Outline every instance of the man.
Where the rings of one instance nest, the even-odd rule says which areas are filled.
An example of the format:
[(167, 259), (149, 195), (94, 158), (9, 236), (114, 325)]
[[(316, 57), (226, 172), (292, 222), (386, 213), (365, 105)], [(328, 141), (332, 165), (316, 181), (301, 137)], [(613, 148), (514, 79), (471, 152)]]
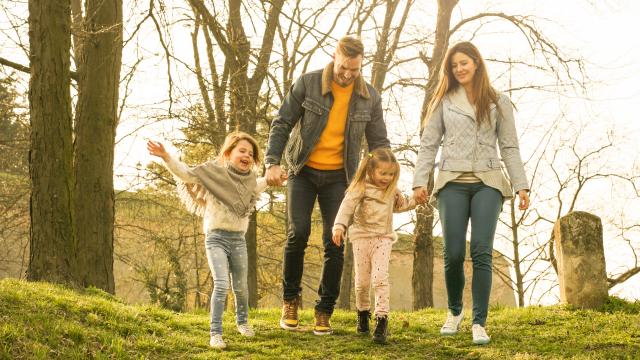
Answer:
[(282, 169), (279, 165), (283, 151), (289, 167), (289, 179), (287, 185), (288, 240), (284, 250), (283, 273), (283, 308), (280, 326), (287, 330), (295, 330), (298, 326), (298, 309), (300, 305), (304, 255), (311, 229), (311, 215), (317, 197), (322, 217), (323, 229), (324, 261), (318, 294), (320, 298), (315, 307), (315, 320), (314, 335), (325, 335), (331, 333), (330, 319), (340, 290), (340, 283), (343, 266), (344, 244), (339, 247), (332, 243), (332, 226), (346, 189), (357, 168), (359, 161), (362, 138), (366, 138), (370, 150), (390, 146), (383, 118), (380, 96), (374, 88), (362, 79), (361, 74), (364, 46), (358, 38), (348, 36), (339, 40), (331, 63), (323, 69), (303, 74), (291, 88), (272, 124), (265, 158), (267, 182), (271, 185), (282, 185)]

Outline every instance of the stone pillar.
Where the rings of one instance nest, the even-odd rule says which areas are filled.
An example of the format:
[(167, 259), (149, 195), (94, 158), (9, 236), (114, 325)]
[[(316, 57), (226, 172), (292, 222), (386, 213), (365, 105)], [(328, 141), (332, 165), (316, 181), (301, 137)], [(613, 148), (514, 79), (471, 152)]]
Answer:
[(589, 213), (576, 211), (568, 214), (555, 223), (554, 231), (555, 246), (561, 301), (579, 308), (596, 308), (602, 306), (608, 295), (608, 289), (603, 244), (603, 233), (601, 219)]

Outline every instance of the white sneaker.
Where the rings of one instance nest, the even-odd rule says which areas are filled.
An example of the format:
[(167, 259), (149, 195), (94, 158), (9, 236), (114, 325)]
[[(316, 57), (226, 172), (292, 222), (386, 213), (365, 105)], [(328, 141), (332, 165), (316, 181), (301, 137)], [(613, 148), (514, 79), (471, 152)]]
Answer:
[(241, 335), (247, 337), (251, 337), (255, 336), (255, 333), (251, 326), (247, 323), (243, 324), (241, 324), (237, 326), (237, 328)]
[(487, 333), (486, 334), (485, 328), (478, 324), (473, 324), (472, 327), (473, 343), (475, 344), (482, 345), (487, 344), (490, 342), (490, 338)]
[(447, 320), (440, 330), (440, 334), (445, 336), (449, 336), (457, 334), (458, 330), (463, 319), (463, 313), (461, 312), (458, 316), (454, 316), (451, 312), (448, 312)]
[(221, 334), (217, 334), (212, 336), (211, 335), (209, 346), (210, 344), (210, 347), (218, 349), (222, 349), (226, 348), (226, 344), (223, 339)]

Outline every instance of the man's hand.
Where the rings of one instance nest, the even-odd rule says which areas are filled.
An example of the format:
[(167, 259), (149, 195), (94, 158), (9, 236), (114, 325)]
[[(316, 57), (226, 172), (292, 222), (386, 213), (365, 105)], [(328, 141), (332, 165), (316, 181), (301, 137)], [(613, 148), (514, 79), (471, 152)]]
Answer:
[(168, 153), (165, 149), (162, 143), (149, 140), (147, 143), (147, 148), (149, 152), (150, 155), (156, 156), (161, 158), (165, 161), (167, 161), (169, 157)]
[(265, 174), (267, 182), (267, 185), (272, 186), (282, 186), (284, 181), (288, 178), (283, 172), (281, 166), (276, 164), (271, 166), (267, 169)]
[(416, 187), (413, 192), (413, 196), (417, 204), (421, 204), (422, 205), (426, 203), (429, 197), (429, 194), (426, 188), (422, 186), (418, 187)]
[(529, 195), (527, 190), (521, 190), (518, 192), (519, 200), (519, 206), (518, 206), (520, 210), (524, 210), (528, 209), (530, 202), (530, 200)]
[(339, 247), (340, 247), (344, 236), (344, 231), (341, 229), (335, 229), (333, 232), (332, 240), (335, 245)]

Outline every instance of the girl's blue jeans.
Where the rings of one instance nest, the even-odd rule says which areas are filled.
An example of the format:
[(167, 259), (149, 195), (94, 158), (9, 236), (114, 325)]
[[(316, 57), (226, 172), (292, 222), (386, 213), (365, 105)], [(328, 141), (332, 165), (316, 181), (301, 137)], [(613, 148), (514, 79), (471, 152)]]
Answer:
[(214, 286), (211, 301), (211, 314), (210, 331), (211, 335), (222, 334), (222, 317), (228, 291), (232, 288), (235, 298), (236, 321), (238, 325), (248, 323), (248, 285), (247, 280), (248, 262), (246, 242), (243, 232), (235, 232), (216, 229), (208, 232), (206, 238), (205, 245), (208, 262), (213, 278)]

